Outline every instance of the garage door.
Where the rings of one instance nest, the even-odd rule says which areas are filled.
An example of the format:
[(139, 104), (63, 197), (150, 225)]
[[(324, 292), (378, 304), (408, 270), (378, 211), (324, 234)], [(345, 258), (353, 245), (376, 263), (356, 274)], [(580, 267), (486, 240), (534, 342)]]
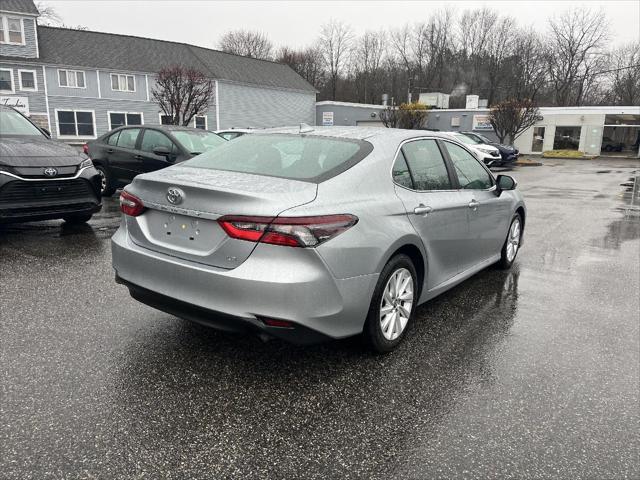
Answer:
[(358, 126), (370, 127), (379, 128), (384, 128), (384, 124), (380, 121), (357, 121), (356, 124)]

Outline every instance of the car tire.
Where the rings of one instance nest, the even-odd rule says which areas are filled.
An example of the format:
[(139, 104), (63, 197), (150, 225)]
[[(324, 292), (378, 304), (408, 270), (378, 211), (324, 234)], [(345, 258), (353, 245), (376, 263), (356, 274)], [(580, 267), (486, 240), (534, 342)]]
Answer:
[(83, 214), (71, 215), (64, 217), (63, 218), (66, 223), (73, 225), (85, 223), (89, 221), (92, 217), (93, 214), (89, 213), (90, 214)]
[(604, 151), (607, 152), (611, 152), (613, 149), (611, 145), (607, 145), (604, 147)]
[(115, 193), (116, 189), (113, 185), (113, 181), (111, 175), (109, 171), (106, 167), (100, 165), (95, 167), (100, 175), (101, 179), (101, 196), (105, 197), (109, 197)]
[[(387, 353), (396, 348), (402, 341), (411, 325), (414, 312), (420, 291), (416, 270), (412, 260), (406, 255), (400, 254), (393, 257), (385, 266), (380, 275), (373, 294), (363, 332), (363, 337), (370, 348), (378, 353)], [(395, 290), (400, 285), (400, 291)], [(411, 280), (407, 282), (409, 276)]]
[(521, 215), (517, 212), (513, 217), (508, 230), (506, 239), (501, 251), (501, 258), (497, 265), (502, 269), (509, 269), (513, 264), (517, 256), (522, 237), (523, 232)]

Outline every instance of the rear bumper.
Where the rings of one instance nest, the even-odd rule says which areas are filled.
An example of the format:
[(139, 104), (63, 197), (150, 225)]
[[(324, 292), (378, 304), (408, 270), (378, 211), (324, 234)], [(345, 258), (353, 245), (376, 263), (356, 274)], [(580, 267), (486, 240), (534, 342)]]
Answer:
[[(378, 275), (366, 275), (336, 280), (315, 250), (283, 247), (259, 243), (249, 258), (235, 269), (229, 270), (213, 267), (174, 257), (138, 246), (131, 241), (125, 229), (121, 227), (112, 238), (112, 258), (118, 281), (128, 286), (132, 296), (143, 303), (180, 317), (196, 321), (219, 329), (231, 331), (258, 331), (296, 343), (310, 343), (326, 338), (342, 338), (357, 334), (362, 330)], [(291, 321), (295, 326), (291, 329), (266, 326), (262, 318)]]
[(94, 168), (86, 168), (73, 178), (46, 179), (28, 179), (10, 175), (0, 174), (0, 223), (8, 223), (61, 218), (72, 215), (82, 215), (98, 212), (101, 208), (101, 197), (99, 191), (99, 177)]

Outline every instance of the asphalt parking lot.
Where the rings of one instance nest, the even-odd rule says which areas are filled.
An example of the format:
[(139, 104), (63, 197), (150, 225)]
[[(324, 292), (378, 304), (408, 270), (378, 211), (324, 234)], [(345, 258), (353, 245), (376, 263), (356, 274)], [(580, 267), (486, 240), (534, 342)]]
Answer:
[(304, 348), (217, 333), (154, 310), (129, 299), (126, 288), (113, 283), (109, 240), (120, 220), (115, 198), (86, 226), (69, 228), (56, 221), (7, 226), (0, 229), (1, 372), (2, 376), (0, 477), (13, 479), (78, 478), (567, 478), (639, 478), (640, 302), (640, 220), (620, 186), (640, 165), (633, 160), (555, 161), (540, 167), (520, 167), (512, 172), (525, 196), (528, 212), (524, 246), (511, 272), (488, 269), (418, 310), (418, 320), (404, 345), (388, 356), (372, 356), (354, 339)]

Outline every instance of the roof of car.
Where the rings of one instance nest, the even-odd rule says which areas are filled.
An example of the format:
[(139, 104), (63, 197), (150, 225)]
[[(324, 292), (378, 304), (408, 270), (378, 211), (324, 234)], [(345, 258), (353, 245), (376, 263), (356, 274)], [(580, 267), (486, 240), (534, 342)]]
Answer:
[[(276, 62), (251, 58), (183, 43), (134, 36), (64, 28), (43, 26), (38, 25), (39, 57), (28, 61), (61, 66), (99, 68), (145, 73), (155, 73), (170, 65), (179, 65), (200, 70), (209, 78), (270, 87), (315, 92), (315, 88), (288, 66)], [(15, 62), (18, 58), (0, 55), (0, 59)]]
[(260, 131), (255, 131), (255, 133), (302, 134), (307, 135), (366, 140), (385, 137), (400, 141), (411, 138), (419, 137), (442, 138), (451, 138), (442, 132), (437, 132), (421, 130), (413, 130), (356, 126), (335, 126), (329, 127), (315, 126), (311, 126), (311, 130), (301, 132), (300, 126), (293, 126), (289, 127), (270, 128)]

